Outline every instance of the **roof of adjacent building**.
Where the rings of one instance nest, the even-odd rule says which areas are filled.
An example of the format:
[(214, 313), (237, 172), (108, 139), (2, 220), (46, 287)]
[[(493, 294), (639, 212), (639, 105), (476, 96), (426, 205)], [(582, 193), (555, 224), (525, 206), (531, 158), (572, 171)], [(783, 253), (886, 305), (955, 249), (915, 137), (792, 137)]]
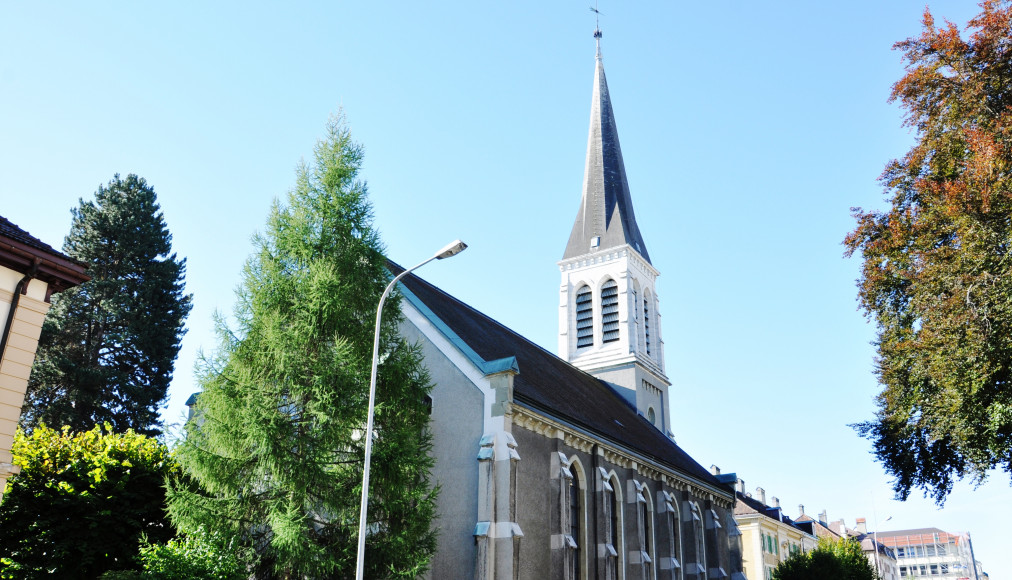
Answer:
[(87, 265), (56, 250), (0, 215), (0, 265), (25, 274), (32, 273), (33, 277), (47, 282), (53, 291), (60, 291), (91, 279), (84, 273)]
[(599, 57), (596, 64), (584, 181), (581, 203), (563, 258), (567, 259), (628, 244), (650, 263), (649, 254), (636, 222), (613, 111), (602, 61)]
[[(416, 276), (410, 275), (402, 280), (404, 297), (430, 318), (435, 317), (441, 330), (462, 349), (470, 349), (484, 361), (498, 361), (515, 359), (515, 368), (520, 369), (514, 380), (514, 396), (516, 403), (575, 427), (603, 440), (620, 445), (685, 475), (722, 490), (730, 490), (671, 440), (639, 414), (633, 406), (609, 384), (584, 372), (482, 313)], [(396, 274), (404, 270), (391, 262), (391, 268)]]
[(811, 535), (815, 535), (813, 529), (809, 526), (802, 525), (783, 513), (783, 508), (769, 506), (751, 496), (735, 491), (737, 501), (735, 502), (734, 515), (741, 515), (758, 514), (793, 527)]
[(937, 541), (947, 542), (951, 539), (957, 541), (960, 535), (946, 532), (936, 527), (888, 531), (880, 531), (876, 533), (879, 540), (891, 546), (897, 544), (898, 539), (903, 539), (903, 544), (932, 543), (936, 541), (935, 537), (937, 536)]

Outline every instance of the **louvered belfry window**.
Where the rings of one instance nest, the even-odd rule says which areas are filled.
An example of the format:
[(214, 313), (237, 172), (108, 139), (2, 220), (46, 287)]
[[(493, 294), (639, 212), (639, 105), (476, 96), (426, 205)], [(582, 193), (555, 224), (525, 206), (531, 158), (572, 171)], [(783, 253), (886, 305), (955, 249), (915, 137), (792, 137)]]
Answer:
[(576, 297), (576, 312), (577, 348), (589, 347), (593, 345), (593, 318), (592, 295), (590, 288), (587, 286), (582, 286), (578, 291)]
[(643, 307), (644, 329), (646, 354), (651, 354), (650, 343), (650, 327), (649, 304), (648, 299), (644, 299)]
[(605, 343), (611, 342), (619, 340), (619, 316), (618, 293), (617, 283), (613, 280), (609, 280), (602, 288), (602, 319), (603, 341)]

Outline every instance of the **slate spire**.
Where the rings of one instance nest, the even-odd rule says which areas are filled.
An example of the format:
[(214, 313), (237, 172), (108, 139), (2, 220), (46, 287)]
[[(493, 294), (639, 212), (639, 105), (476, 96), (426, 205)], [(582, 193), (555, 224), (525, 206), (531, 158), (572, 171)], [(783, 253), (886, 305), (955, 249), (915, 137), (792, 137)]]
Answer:
[(628, 244), (650, 263), (650, 258), (636, 222), (602, 60), (600, 53), (600, 38), (597, 33), (598, 46), (583, 190), (581, 204), (563, 259), (567, 259)]

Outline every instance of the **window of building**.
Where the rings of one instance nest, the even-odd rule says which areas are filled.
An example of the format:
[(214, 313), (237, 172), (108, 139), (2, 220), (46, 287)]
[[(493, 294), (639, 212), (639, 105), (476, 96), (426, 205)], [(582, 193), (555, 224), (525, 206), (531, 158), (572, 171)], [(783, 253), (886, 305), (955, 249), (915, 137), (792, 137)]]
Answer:
[(906, 552), (904, 547), (897, 547), (896, 550), (896, 556), (898, 559), (901, 558), (906, 558)]
[(927, 556), (934, 556), (935, 554), (935, 546), (932, 544), (928, 544), (930, 545), (925, 546), (925, 551)]
[(641, 559), (643, 563), (644, 578), (653, 579), (655, 568), (654, 564), (656, 557), (654, 546), (653, 514), (652, 503), (648, 489), (645, 484), (635, 482), (637, 490), (637, 512), (642, 533), (641, 542)]
[(667, 561), (663, 561), (658, 567), (661, 571), (665, 580), (682, 580), (681, 564), (682, 560), (680, 536), (680, 521), (676, 496), (666, 491), (661, 491), (663, 502), (663, 514), (667, 535)]
[(900, 566), (899, 569), (899, 574), (902, 578), (903, 577), (907, 576), (907, 567), (905, 566)]
[(645, 295), (643, 303), (644, 338), (645, 338), (644, 342), (646, 354), (651, 354), (650, 326), (650, 316), (649, 299), (648, 295)]
[(578, 290), (576, 297), (576, 312), (577, 348), (589, 347), (593, 345), (593, 303), (591, 289), (585, 285)]
[(601, 294), (603, 343), (619, 341), (619, 316), (618, 293), (617, 283), (614, 280), (610, 280), (603, 285)]
[(569, 503), (570, 515), (570, 535), (575, 544), (570, 551), (571, 564), (573, 572), (573, 578), (577, 579), (581, 578), (581, 560), (582, 556), (581, 547), (581, 532), (583, 517), (579, 474), (577, 470), (573, 469), (570, 484), (570, 499)]
[(939, 574), (939, 570), (938, 565), (934, 564), (930, 564), (930, 574), (933, 575), (937, 575)]
[(656, 414), (653, 408), (654, 407), (648, 407), (647, 416), (648, 421), (652, 424), (656, 425)]

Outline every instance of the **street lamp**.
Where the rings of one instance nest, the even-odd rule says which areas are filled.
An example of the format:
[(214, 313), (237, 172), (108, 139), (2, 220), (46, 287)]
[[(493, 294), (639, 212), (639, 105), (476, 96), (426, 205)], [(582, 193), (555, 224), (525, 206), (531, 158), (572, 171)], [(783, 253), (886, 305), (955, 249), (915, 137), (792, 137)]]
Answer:
[[(881, 575), (882, 573), (879, 561), (879, 545), (877, 541), (877, 534), (879, 523), (876, 517), (876, 528), (873, 533), (873, 545), (876, 571)], [(892, 515), (885, 520), (886, 523), (892, 519)]]
[(456, 240), (445, 247), (431, 257), (397, 275), (386, 287), (379, 301), (376, 316), (368, 408), (368, 418), (365, 432), (366, 440), (363, 479), (360, 508), (356, 570), (356, 580), (363, 580), (365, 542), (371, 453), (372, 449), (372, 436), (374, 413), (375, 393), (376, 389), (381, 316), (384, 302), (396, 283), (413, 271), (434, 260), (449, 258), (463, 251), (467, 246), (463, 241)]

